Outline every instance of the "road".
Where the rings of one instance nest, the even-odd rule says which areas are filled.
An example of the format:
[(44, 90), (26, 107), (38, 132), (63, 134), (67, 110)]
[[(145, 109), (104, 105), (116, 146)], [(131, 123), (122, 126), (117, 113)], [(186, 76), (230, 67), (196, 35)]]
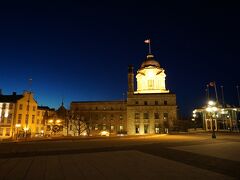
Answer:
[(13, 143), (0, 143), (0, 179), (97, 179), (194, 179), (240, 179), (240, 158), (239, 154), (240, 150), (240, 135), (225, 135), (217, 134), (217, 139), (212, 139), (210, 134), (187, 134), (185, 135), (165, 135), (118, 137), (91, 138), (69, 139), (38, 141), (33, 141)]

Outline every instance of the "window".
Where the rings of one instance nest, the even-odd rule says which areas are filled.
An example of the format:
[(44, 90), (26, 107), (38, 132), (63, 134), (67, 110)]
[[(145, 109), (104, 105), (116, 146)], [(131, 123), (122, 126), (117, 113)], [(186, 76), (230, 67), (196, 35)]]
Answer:
[(12, 114), (9, 114), (8, 116), (7, 123), (11, 123), (12, 118)]
[(158, 134), (160, 133), (160, 125), (159, 124), (155, 124), (155, 133)]
[(35, 115), (32, 115), (32, 123), (34, 124), (35, 119)]
[(10, 128), (6, 128), (6, 131), (5, 136), (10, 136)]
[(123, 115), (121, 115), (119, 117), (121, 121), (123, 119)]
[(148, 133), (149, 125), (148, 124), (144, 124), (144, 132), (145, 134)]
[(0, 136), (3, 136), (3, 128), (0, 128)]
[(8, 116), (8, 120), (11, 121), (12, 119), (12, 114), (9, 114)]
[(168, 119), (168, 113), (164, 113), (163, 116), (165, 121), (166, 120)]
[(120, 131), (123, 131), (123, 125), (120, 125), (119, 128)]
[(9, 109), (13, 109), (13, 104), (11, 102), (9, 105)]
[(22, 110), (23, 108), (23, 104), (20, 104), (19, 106), (19, 110)]
[(155, 101), (155, 105), (158, 105), (158, 101)]
[(98, 130), (98, 124), (95, 125), (95, 130)]
[(112, 130), (114, 130), (114, 126), (112, 124), (110, 128)]
[(135, 104), (138, 105), (140, 103), (137, 101), (135, 101)]
[(154, 113), (154, 117), (155, 119), (159, 119), (159, 113)]
[(144, 113), (144, 119), (149, 119), (149, 114), (148, 113)]
[(39, 124), (39, 119), (37, 119), (37, 124)]
[(135, 119), (140, 119), (140, 113), (135, 113)]
[(34, 107), (33, 105), (33, 111), (37, 110), (36, 109), (35, 105)]
[(44, 124), (44, 120), (41, 120), (41, 124)]
[(164, 105), (167, 105), (167, 101), (164, 101)]
[(5, 103), (2, 105), (2, 109), (5, 109), (6, 108), (6, 104)]
[(114, 116), (115, 115), (111, 114), (111, 120), (113, 120)]
[(27, 105), (26, 110), (29, 111), (29, 107), (31, 106)]
[(144, 105), (148, 105), (148, 102), (146, 101), (144, 101)]
[(18, 114), (18, 122), (20, 125), (22, 118), (22, 114)]
[(37, 111), (37, 116), (40, 116), (40, 111)]
[(98, 107), (94, 108), (97, 110), (98, 110)]
[(138, 134), (140, 133), (140, 129), (139, 125), (135, 125), (135, 133)]
[(152, 80), (148, 80), (148, 87), (149, 89), (153, 89), (154, 87), (154, 81)]
[(72, 129), (72, 125), (70, 125), (70, 132)]
[(103, 124), (102, 126), (102, 130), (106, 130), (106, 124)]
[(25, 123), (28, 124), (29, 115), (27, 114), (26, 116)]

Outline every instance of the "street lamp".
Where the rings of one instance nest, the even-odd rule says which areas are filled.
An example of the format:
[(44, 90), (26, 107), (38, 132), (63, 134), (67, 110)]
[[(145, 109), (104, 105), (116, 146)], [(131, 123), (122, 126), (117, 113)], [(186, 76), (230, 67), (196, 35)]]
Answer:
[(214, 123), (213, 125), (213, 117), (218, 110), (218, 109), (215, 105), (217, 104), (213, 101), (209, 101), (208, 104), (207, 109), (206, 107), (206, 111), (210, 113), (210, 116), (212, 124), (212, 138), (216, 138), (215, 129), (216, 127)]

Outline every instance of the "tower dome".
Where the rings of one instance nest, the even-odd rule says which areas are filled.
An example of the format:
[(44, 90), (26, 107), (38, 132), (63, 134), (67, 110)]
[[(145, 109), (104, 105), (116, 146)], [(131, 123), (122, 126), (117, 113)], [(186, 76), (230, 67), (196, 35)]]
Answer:
[(154, 58), (154, 55), (150, 54), (149, 55), (148, 53), (147, 58), (141, 65), (141, 69), (147, 67), (152, 66), (157, 68), (161, 68), (160, 67), (159, 61), (158, 63)]
[(142, 63), (140, 68), (137, 72), (136, 78), (137, 80), (137, 91), (134, 93), (169, 93), (169, 90), (166, 90), (165, 83), (165, 79), (166, 75), (163, 68), (161, 68), (159, 62), (157, 62), (154, 58), (154, 54), (153, 56), (150, 52), (147, 56), (147, 59)]

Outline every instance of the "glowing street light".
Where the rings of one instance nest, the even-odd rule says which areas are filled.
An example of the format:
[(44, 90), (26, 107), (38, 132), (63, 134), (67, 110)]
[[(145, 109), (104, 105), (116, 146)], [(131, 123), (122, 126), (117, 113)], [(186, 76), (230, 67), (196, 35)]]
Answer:
[(216, 111), (217, 113), (218, 109), (215, 105), (217, 104), (213, 101), (209, 101), (208, 104), (208, 108), (207, 106), (206, 111), (210, 113), (210, 116), (212, 124), (212, 138), (216, 138), (215, 129), (215, 123), (213, 126), (213, 114), (214, 116)]

